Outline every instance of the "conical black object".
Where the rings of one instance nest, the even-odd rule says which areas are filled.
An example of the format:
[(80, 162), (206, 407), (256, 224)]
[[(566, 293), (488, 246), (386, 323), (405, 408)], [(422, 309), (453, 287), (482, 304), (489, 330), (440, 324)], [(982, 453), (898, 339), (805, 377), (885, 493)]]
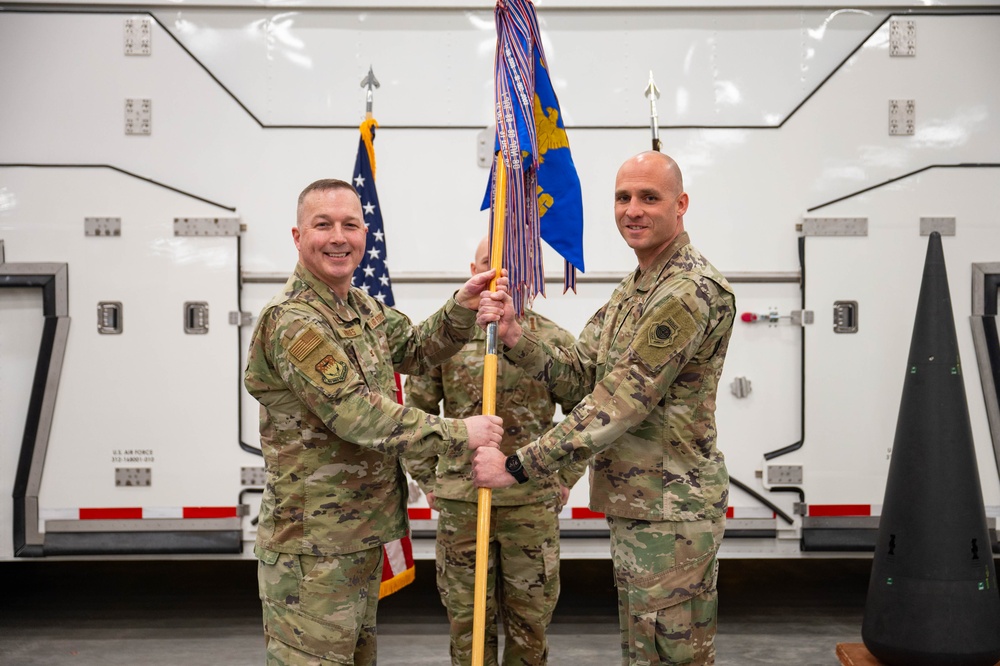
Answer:
[(890, 666), (992, 666), (1000, 660), (1000, 600), (977, 466), (940, 234), (933, 232), (929, 240), (867, 598), (862, 631), (863, 642), (873, 655)]

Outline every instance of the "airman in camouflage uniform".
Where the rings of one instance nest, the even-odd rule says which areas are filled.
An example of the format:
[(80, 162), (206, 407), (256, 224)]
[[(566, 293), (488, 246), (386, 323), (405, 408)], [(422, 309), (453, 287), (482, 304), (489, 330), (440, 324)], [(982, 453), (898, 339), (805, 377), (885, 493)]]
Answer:
[[(568, 493), (585, 469), (585, 462), (563, 467), (557, 474), (537, 478), (518, 486), (492, 493), (484, 666), (498, 665), (497, 609), (503, 620), (506, 639), (502, 663), (508, 666), (541, 665), (547, 661), (546, 631), (559, 596), (559, 536), (558, 513)], [(478, 508), (478, 492), (471, 480), (471, 451), (456, 459), (439, 456), (404, 460), (404, 466), (428, 497), (430, 504), (439, 511), (436, 546), (437, 585), (451, 623), (450, 655), (453, 666), (471, 664)], [(482, 394), (486, 340), (482, 330), (459, 353), (426, 375), (408, 378), (405, 393), (406, 404), (437, 415), (442, 399), (446, 417), (461, 418), (482, 413)], [(551, 428), (556, 402), (545, 385), (501, 357), (497, 365), (496, 414), (503, 418), (505, 432), (500, 448), (508, 455)], [(527, 310), (521, 323), (541, 339), (560, 345), (571, 345), (576, 338), (539, 314)], [(470, 268), (473, 275), (490, 269), (488, 239), (482, 239)], [(564, 413), (569, 413), (575, 402), (561, 402)]]
[(566, 464), (591, 457), (591, 509), (607, 514), (618, 594), (623, 665), (715, 663), (717, 553), (723, 535), (728, 497), (728, 475), (721, 452), (716, 448), (715, 399), (734, 318), (736, 300), (727, 281), (690, 243), (682, 222), (689, 203), (676, 162), (663, 154), (652, 152), (639, 154), (622, 164), (616, 180), (615, 209), (619, 231), (637, 256), (639, 267), (617, 287), (610, 301), (593, 316), (574, 347), (554, 347), (521, 330), (510, 314), (509, 299), (501, 295), (480, 304), (480, 325), (500, 319), (500, 338), (510, 347), (506, 355), (561, 396), (581, 403), (553, 430), (518, 451), (510, 462), (499, 451), (474, 455), (474, 475), (477, 485), (496, 487), (513, 484), (514, 478), (506, 470), (522, 463), (528, 478), (547, 475)]
[(376, 655), (375, 623), (384, 544), (408, 534), (405, 479), (398, 458), (403, 453), (460, 457), (468, 447), (499, 444), (502, 433), (499, 418), (481, 416), (464, 420), (445, 419), (396, 404), (393, 370), (420, 374), (458, 350), (474, 332), (474, 312), (465, 305), (474, 305), (492, 274), (475, 275), (440, 311), (419, 325), (349, 284), (366, 246), (361, 202), (349, 183), (327, 179), (312, 184), (300, 195), (296, 227), (292, 231), (300, 261), (282, 292), (261, 311), (250, 347), (245, 378), (246, 389), (261, 403), (260, 437), (267, 477), (262, 501), (255, 553), (259, 560), (259, 581), (269, 665), (375, 664)]

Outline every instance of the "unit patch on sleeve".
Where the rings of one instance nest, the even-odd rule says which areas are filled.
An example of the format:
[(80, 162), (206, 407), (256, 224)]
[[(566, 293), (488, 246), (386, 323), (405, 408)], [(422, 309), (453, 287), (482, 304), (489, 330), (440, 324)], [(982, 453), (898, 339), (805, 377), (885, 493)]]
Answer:
[(352, 366), (343, 350), (324, 335), (322, 331), (312, 325), (306, 324), (296, 337), (285, 342), (289, 361), (316, 386), (331, 397), (352, 379)]
[(636, 336), (633, 347), (637, 355), (652, 368), (658, 368), (681, 348), (695, 335), (697, 327), (694, 319), (678, 300), (671, 299), (650, 314), (650, 318), (640, 333)]
[(345, 362), (336, 360), (332, 355), (326, 355), (316, 364), (315, 369), (319, 372), (323, 382), (329, 385), (334, 385), (343, 382), (347, 376), (347, 365)]

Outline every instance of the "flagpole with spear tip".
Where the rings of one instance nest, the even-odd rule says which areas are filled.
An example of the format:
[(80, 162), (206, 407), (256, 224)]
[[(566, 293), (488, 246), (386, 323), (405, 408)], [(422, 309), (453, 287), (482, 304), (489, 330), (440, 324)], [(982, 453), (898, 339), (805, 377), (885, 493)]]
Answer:
[(366, 120), (369, 120), (373, 118), (373, 88), (379, 88), (380, 84), (374, 75), (372, 67), (370, 64), (369, 72), (361, 81), (360, 86), (367, 89), (366, 96)]
[[(487, 581), (489, 566), (489, 550), (492, 492), (490, 488), (478, 488), (477, 528), (475, 570), (472, 666), (483, 666), (485, 646), (485, 625)], [(495, 272), (489, 287), (490, 291), (496, 291), (496, 283), (502, 267), (506, 210), (506, 170), (502, 152), (496, 152), (493, 221), (491, 228), (491, 240), (490, 263)], [(484, 358), (483, 397), (482, 414), (487, 415), (496, 415), (496, 396), (498, 353), (498, 322), (489, 322), (486, 333), (486, 350)]]
[(650, 105), (650, 119), (652, 135), (652, 149), (655, 151), (661, 151), (661, 143), (659, 138), (658, 115), (656, 107), (656, 101), (660, 96), (660, 92), (655, 84), (652, 71), (650, 71), (648, 84), (645, 90), (645, 97), (649, 99)]

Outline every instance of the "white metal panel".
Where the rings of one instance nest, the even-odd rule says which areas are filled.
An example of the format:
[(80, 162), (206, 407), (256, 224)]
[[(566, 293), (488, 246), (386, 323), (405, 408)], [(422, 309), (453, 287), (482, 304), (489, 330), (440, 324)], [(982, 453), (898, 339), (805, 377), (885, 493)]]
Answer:
[[(348, 177), (356, 153), (363, 92), (358, 85), (370, 59), (333, 42), (349, 33), (380, 45), (378, 55), (413, 68), (409, 42), (424, 27), (434, 76), (455, 109), (423, 120), (439, 129), (402, 128), (404, 118), (440, 103), (434, 85), (419, 89), (420, 76), (398, 81), (374, 62), (383, 86), (376, 94), (378, 178), (393, 275), (462, 274), (487, 222), (479, 207), (488, 172), (476, 166), (476, 120), (467, 121), (491, 95), (479, 50), (492, 31), (470, 23), (486, 10), (443, 11), (444, 3), (425, 13), (407, 7), (369, 12), (364, 28), (346, 28), (331, 17), (361, 17), (356, 8), (295, 14), (284, 43), (246, 31), (254, 21), (275, 22), (277, 8), (169, 10), (170, 24), (190, 20), (191, 47), (227, 87), (242, 88), (275, 120), (342, 114), (344, 129), (264, 129), (187, 53), (156, 25), (150, 57), (127, 57), (122, 52), (122, 15), (0, 13), (0, 43), (17, 57), (0, 59), (0, 162), (111, 164), (230, 207), (247, 224), (242, 265), (247, 273), (289, 273), (296, 258), (290, 238), (296, 197), (306, 183), (323, 176)], [(694, 243), (724, 272), (798, 270), (795, 225), (806, 215), (869, 217), (878, 244), (897, 231), (888, 211), (925, 201), (910, 217), (957, 217), (958, 236), (944, 241), (953, 290), (968, 279), (957, 275), (950, 248), (979, 253), (998, 244), (983, 227), (970, 239), (967, 223), (978, 211), (941, 206), (940, 200), (981, 202), (982, 182), (955, 170), (940, 187), (915, 189), (919, 183), (938, 183), (944, 172), (930, 172), (810, 213), (808, 209), (935, 163), (996, 162), (1000, 128), (991, 118), (1000, 106), (1000, 87), (991, 66), (1000, 57), (999, 16), (916, 16), (917, 58), (889, 58), (886, 23), (780, 128), (662, 129), (663, 145), (682, 165), (692, 206), (686, 222)], [(877, 22), (878, 14), (809, 10), (678, 12), (612, 12), (603, 5), (595, 11), (539, 13), (566, 118), (597, 129), (569, 128), (584, 191), (587, 274), (623, 275), (636, 264), (611, 220), (613, 180), (620, 161), (649, 145), (642, 91), (650, 65), (637, 63), (636, 52), (671, 61), (657, 84), (675, 91), (661, 100), (661, 123), (683, 85), (696, 92), (684, 110), (696, 123), (761, 122), (798, 99)], [(168, 228), (173, 217), (231, 215), (229, 211), (107, 171), (33, 171), (28, 186), (21, 170), (0, 168), (0, 193), (29, 191), (44, 212), (26, 223), (0, 216), (9, 261), (56, 260), (70, 253), (71, 298), (87, 298), (83, 314), (74, 313), (66, 372), (79, 373), (74, 357), (113, 344), (96, 336), (94, 305), (112, 291), (155, 289), (165, 303), (180, 296), (180, 285), (134, 279), (193, 249), (192, 276), (208, 271), (208, 247), (231, 273), (235, 239), (173, 239)], [(830, 326), (831, 292), (811, 296), (818, 321), (808, 328), (811, 353), (844, 361), (827, 367), (810, 358), (806, 444), (779, 462), (802, 465), (810, 503), (880, 503), (877, 476), (885, 451), (824, 447), (823, 425), (848, 409), (869, 442), (891, 439), (901, 377), (873, 384), (872, 403), (856, 404), (824, 384), (830, 373), (855, 373), (855, 343), (818, 332)], [(734, 476), (754, 487), (761, 454), (798, 440), (798, 347), (794, 328), (737, 324), (719, 401), (720, 442)], [(171, 387), (189, 358), (201, 363), (197, 382), (149, 402), (171, 405), (176, 394), (188, 401), (177, 417), (202, 433), (204, 409), (217, 410), (219, 434), (227, 452), (157, 453), (151, 488), (128, 491), (163, 504), (156, 482), (185, 459), (198, 484), (215, 485), (220, 497), (235, 497), (240, 467), (261, 462), (236, 448), (236, 391), (249, 331), (236, 351), (236, 331), (226, 325), (225, 342), (202, 357), (194, 339), (150, 336)], [(65, 405), (63, 390), (58, 404), (88, 431), (56, 434), (86, 444), (58, 466), (58, 478), (112, 473), (98, 424), (86, 405)], [(106, 378), (91, 367), (67, 385), (98, 403), (97, 416), (107, 416), (117, 402), (139, 400), (119, 374), (146, 372), (141, 350), (131, 349), (128, 363)], [(607, 297), (614, 284), (583, 284), (578, 296), (562, 296), (554, 283), (536, 308), (575, 332)], [(812, 253), (868, 240), (809, 238), (810, 262), (829, 263), (829, 275), (809, 282), (838, 292), (894, 281)], [(791, 310), (799, 305), (796, 285), (736, 285), (740, 311)], [(457, 284), (395, 284), (397, 304), (416, 320), (427, 316)], [(914, 136), (888, 136), (885, 111), (889, 99), (915, 99), (917, 110)], [(97, 276), (80, 295), (76, 257), (85, 242), (122, 242), (129, 253), (85, 258)], [(152, 99), (154, 112), (150, 136), (125, 136), (123, 102), (127, 98)], [(89, 216), (123, 217), (121, 239), (83, 238), (82, 220)], [(122, 423), (136, 432), (187, 441), (172, 420), (162, 435), (144, 419), (128, 414)], [(255, 314), (280, 285), (247, 285), (242, 308)], [(235, 309), (235, 283), (210, 270), (232, 305), (212, 308), (213, 337), (229, 309)], [(256, 404), (244, 394), (243, 441), (256, 444)], [(716, 94), (715, 81), (735, 81), (740, 103), (725, 105)], [(749, 377), (755, 392), (741, 400), (726, 393), (735, 376)], [(161, 230), (133, 246), (132, 221), (136, 216)], [(876, 349), (899, 347), (897, 331), (886, 327), (871, 342)], [(896, 363), (885, 353), (864, 357), (888, 377)], [(334, 66), (337, 53), (360, 67), (349, 76)], [(594, 40), (628, 44), (630, 48), (587, 50)], [(46, 479), (46, 500), (69, 500)], [(293, 51), (325, 66), (291, 65)], [(438, 14), (453, 17), (447, 30), (425, 20)], [(548, 272), (558, 275), (562, 263), (546, 249)], [(971, 406), (978, 442), (986, 419)], [(734, 506), (751, 506), (753, 500), (734, 490)], [(795, 496), (768, 496), (786, 511)], [(125, 301), (126, 336), (133, 321), (130, 296)], [(1000, 504), (995, 486), (986, 485), (987, 503)], [(966, 369), (974, 367), (971, 346), (963, 342)], [(688, 71), (674, 52), (693, 53)], [(134, 271), (129, 257), (149, 257)], [(976, 256), (961, 261), (996, 261), (996, 256)], [(862, 304), (862, 334), (870, 308)], [(972, 382), (969, 402), (981, 394)], [(415, 31), (398, 29), (412, 18)]]
[[(184, 9), (175, 13), (156, 12), (157, 19), (264, 125), (354, 125), (363, 119), (366, 92), (358, 85), (371, 65), (382, 86), (375, 91), (375, 115), (385, 126), (487, 126), (493, 122), (493, 67), (495, 32), (492, 10), (382, 10), (345, 9), (322, 12)], [(855, 10), (743, 11), (724, 14), (716, 11), (653, 9), (622, 11), (618, 8), (583, 12), (549, 12), (539, 17), (543, 43), (567, 126), (649, 126), (649, 108), (642, 95), (651, 69), (663, 96), (658, 104), (662, 126), (697, 125), (775, 126), (782, 122), (884, 18), (884, 13)], [(158, 43), (170, 40), (158, 30)]]
[[(54, 169), (0, 168), (4, 187), (17, 197), (18, 206), (5, 214), (3, 230), (7, 262), (67, 262), (69, 269), (69, 301), (70, 331), (39, 498), (41, 510), (69, 508), (187, 506), (235, 506), (238, 489), (238, 465), (246, 455), (239, 449), (236, 436), (238, 359), (235, 328), (228, 324), (227, 312), (236, 309), (236, 239), (232, 237), (172, 237), (173, 217), (217, 215), (215, 207), (107, 169)], [(97, 332), (97, 302), (112, 300), (124, 303), (123, 333), (103, 336)], [(209, 331), (206, 335), (185, 335), (183, 309), (184, 301), (207, 301), (210, 308)], [(121, 237), (89, 237), (84, 234), (85, 216), (121, 216)], [(115, 467), (151, 467), (151, 487), (114, 487)], [(130, 455), (126, 451), (152, 451)]]
[[(437, 0), (433, 2), (408, 0), (276, 0), (252, 4), (247, 0), (153, 0), (143, 6), (232, 7), (237, 8), (255, 7), (303, 9), (357, 7), (373, 9), (391, 8), (398, 9), (432, 9), (449, 8), (478, 10), (493, 3), (468, 0)], [(625, 3), (618, 3), (607, 0), (540, 0), (536, 3), (540, 12), (553, 9), (604, 9), (609, 8), (626, 11), (636, 8), (653, 8), (695, 9), (708, 8), (732, 10), (736, 6), (733, 0), (629, 0)], [(986, 7), (994, 5), (993, 0), (860, 0), (850, 5), (856, 7), (879, 9), (885, 7), (918, 9), (937, 8)], [(765, 2), (744, 2), (739, 7), (756, 8), (788, 8), (811, 7), (827, 8), (840, 6), (827, 0), (769, 0)], [(31, 4), (86, 5), (93, 5), (93, 0), (37, 0)], [(134, 6), (134, 0), (111, 0), (103, 4)]]
[[(807, 330), (806, 445), (792, 460), (806, 461), (809, 483), (807, 499), (812, 504), (882, 504), (928, 239), (919, 235), (920, 216), (955, 216), (957, 223), (956, 235), (942, 239), (968, 402), (986, 506), (1000, 506), (1000, 481), (994, 459), (969, 322), (971, 311), (971, 264), (995, 260), (1000, 257), (1000, 168), (984, 169), (934, 169), (824, 209), (832, 215), (849, 216), (864, 211), (869, 215), (869, 236), (849, 238), (810, 238), (806, 240), (807, 305), (816, 312), (816, 324)], [(859, 302), (859, 331), (855, 334), (833, 333), (832, 303), (843, 298)]]

